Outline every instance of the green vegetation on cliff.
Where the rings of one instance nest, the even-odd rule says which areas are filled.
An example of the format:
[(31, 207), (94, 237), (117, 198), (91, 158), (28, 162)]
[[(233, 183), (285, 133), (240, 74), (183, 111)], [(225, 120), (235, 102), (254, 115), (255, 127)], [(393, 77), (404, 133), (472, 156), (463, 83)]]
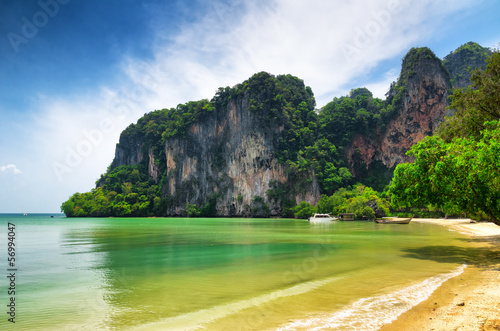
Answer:
[[(232, 138), (226, 137), (212, 147), (214, 158), (208, 167), (220, 177), (209, 178), (209, 184), (214, 187), (201, 199), (195, 200), (193, 190), (198, 187), (197, 179), (181, 180), (171, 193), (167, 193), (176, 171), (175, 166), (168, 168), (165, 146), (175, 140), (185, 142), (187, 146), (193, 146), (192, 128), (201, 123), (220, 123), (221, 116), (227, 116), (227, 108), (237, 105), (255, 118), (265, 137), (273, 147), (273, 158), (285, 169), (287, 182), (270, 180), (266, 196), (243, 197), (240, 192), (234, 192), (230, 202), (224, 202), (227, 208), (235, 208), (231, 203), (244, 208), (246, 216), (269, 216), (273, 207), (282, 216), (303, 217), (315, 211), (335, 213), (352, 212), (359, 216), (373, 217), (377, 212), (386, 214), (387, 203), (370, 195), (373, 190), (359, 186), (354, 187), (355, 194), (345, 188), (359, 182), (381, 192), (392, 176), (392, 169), (388, 169), (381, 161), (374, 161), (368, 166), (359, 149), (350, 150), (357, 135), (374, 140), (379, 139), (393, 119), (398, 117), (407, 99), (408, 87), (425, 68), (424, 62), (430, 59), (441, 64), (432, 51), (427, 48), (412, 48), (404, 58), (401, 74), (397, 82), (391, 84), (386, 100), (375, 98), (367, 88), (354, 89), (346, 96), (335, 99), (317, 111), (313, 91), (298, 78), (290, 75), (274, 76), (265, 72), (257, 73), (246, 81), (233, 87), (219, 88), (213, 99), (189, 102), (170, 109), (157, 110), (146, 114), (122, 132), (114, 161), (97, 182), (95, 189), (87, 193), (76, 193), (61, 205), (61, 210), (68, 216), (163, 216), (174, 215), (197, 216), (214, 216), (218, 214), (217, 208), (232, 183), (226, 168), (225, 142)], [(495, 75), (495, 57), (486, 72), (473, 75), (473, 89), (456, 92), (452, 103), (457, 115), (441, 126), (440, 135), (446, 141), (435, 143), (444, 149), (463, 129), (470, 133), (469, 139), (474, 139), (476, 150), (495, 139), (481, 133), (486, 128), (491, 129), (493, 124), (484, 122), (498, 119), (498, 79)], [(410, 180), (402, 180), (406, 165), (402, 165), (393, 184), (394, 204), (406, 207), (415, 206), (416, 201), (402, 197)], [(322, 195), (317, 207), (302, 203), (296, 206), (295, 198), (306, 194), (305, 190), (316, 182)], [(419, 148), (428, 148), (425, 141), (420, 147), (415, 147), (409, 155), (417, 156)], [(466, 44), (457, 54), (467, 52), (475, 46)], [(185, 153), (189, 155), (195, 153), (191, 147), (185, 147)], [(333, 203), (336, 207), (330, 210), (324, 209)], [(207, 171), (196, 167), (189, 171)], [(456, 205), (442, 207), (457, 210)], [(450, 64), (456, 63), (457, 59), (449, 59)], [(173, 155), (171, 163), (178, 162)], [(255, 162), (270, 162), (260, 159)]]
[(158, 199), (159, 188), (152, 180), (140, 172), (137, 167), (131, 166), (120, 166), (107, 173), (101, 180), (103, 184), (90, 192), (80, 194), (76, 193), (68, 200), (62, 204), (61, 209), (68, 217), (78, 217), (91, 216), (95, 217), (108, 216), (149, 216), (156, 212), (161, 212)]
[[(319, 117), (315, 109), (315, 99), (310, 87), (305, 86), (302, 80), (290, 75), (275, 76), (262, 72), (255, 75), (250, 79), (232, 89), (220, 89), (213, 101), (215, 105), (224, 104), (224, 100), (243, 97), (246, 92), (249, 96), (250, 111), (254, 112), (262, 118), (262, 123), (271, 131), (282, 126), (282, 131), (278, 136), (276, 146), (276, 155), (280, 163), (286, 164), (289, 171), (289, 176), (294, 179), (295, 184), (292, 189), (300, 192), (304, 178), (311, 177), (309, 172), (313, 169), (322, 191), (331, 193), (337, 189), (351, 183), (352, 177), (347, 167), (346, 161), (339, 154), (335, 145), (332, 141), (324, 137), (325, 129), (320, 127)], [(276, 200), (286, 201), (286, 197), (289, 192), (280, 195), (278, 191), (267, 193), (274, 196)], [(355, 98), (366, 100), (368, 97), (360, 95)], [(359, 101), (359, 106), (363, 102)]]
[(484, 123), (488, 121), (498, 121), (500, 118), (500, 52), (496, 50), (488, 60), (485, 70), (476, 69), (471, 75), (471, 85), (467, 88), (455, 90), (450, 107), (455, 111), (453, 116), (447, 117), (444, 123), (439, 127), (437, 132), (439, 136), (449, 142), (456, 137), (472, 137), (479, 138), (483, 130), (487, 129)]
[(346, 147), (351, 143), (355, 134), (370, 131), (375, 127), (379, 127), (384, 124), (382, 113), (385, 114), (384, 102), (378, 98), (374, 98), (371, 92), (365, 88), (360, 88), (351, 91), (350, 95), (334, 99), (334, 100), (323, 107), (319, 115), (320, 134), (322, 138), (325, 138), (333, 144), (339, 147)]
[[(283, 215), (291, 215), (292, 202), (291, 193), (304, 193), (305, 182), (315, 176), (323, 194), (331, 194), (340, 188), (354, 183), (345, 155), (342, 151), (351, 141), (355, 132), (362, 132), (384, 124), (387, 120), (385, 102), (372, 96), (371, 92), (366, 89), (354, 89), (349, 96), (336, 99), (322, 109), (318, 114), (315, 110), (314, 96), (310, 88), (305, 86), (302, 80), (290, 75), (275, 76), (262, 72), (233, 88), (220, 88), (213, 99), (187, 103), (174, 108), (154, 111), (146, 114), (135, 124), (131, 124), (121, 135), (119, 147), (126, 153), (133, 153), (127, 149), (134, 148), (139, 144), (142, 151), (151, 150), (159, 173), (156, 181), (148, 176), (148, 157), (144, 158), (135, 165), (122, 165), (113, 163), (97, 182), (97, 188), (87, 193), (77, 193), (62, 205), (62, 210), (68, 216), (142, 216), (163, 215), (174, 200), (183, 198), (166, 196), (161, 189), (170, 180), (166, 176), (166, 157), (164, 147), (166, 139), (177, 137), (188, 139), (187, 131), (193, 123), (205, 120), (227, 106), (231, 100), (246, 101), (250, 105), (248, 109), (260, 118), (263, 127), (275, 137), (273, 141), (278, 162), (287, 167), (289, 184), (272, 185), (267, 194), (269, 200), (279, 204)], [(217, 195), (213, 195), (204, 207), (186, 203), (183, 214), (194, 216), (208, 216), (216, 213)], [(267, 216), (270, 206), (253, 198), (249, 211), (251, 215)], [(176, 195), (183, 194), (182, 187)]]
[(355, 181), (374, 186), (377, 190), (382, 190), (389, 182), (384, 178), (390, 170), (382, 166), (379, 170), (376, 166), (369, 169), (360, 156), (354, 153), (353, 163), (349, 164), (346, 154), (346, 149), (350, 147), (356, 134), (371, 138), (375, 137), (386, 129), (387, 125), (400, 109), (402, 96), (405, 90), (403, 83), (399, 82), (392, 84), (386, 100), (375, 98), (367, 88), (359, 88), (351, 91), (349, 96), (336, 98), (321, 109), (318, 115), (318, 140), (322, 139), (335, 147), (336, 161), (331, 163), (346, 170), (349, 168), (355, 170), (356, 178), (351, 178), (350, 173), (339, 171), (339, 177), (330, 177), (329, 182), (333, 185), (322, 185), (323, 193), (331, 194), (336, 190), (351, 184)]
[(466, 87), (469, 83), (472, 73), (475, 69), (483, 67), (492, 53), (490, 49), (481, 46), (474, 42), (469, 42), (463, 45), (462, 45), (453, 52), (444, 57), (443, 64), (449, 72), (452, 84), (454, 88), (461, 88)]
[(415, 162), (397, 165), (391, 187), (393, 206), (404, 207), (433, 205), (446, 211), (457, 212), (465, 212), (477, 218), (487, 218), (500, 225), (500, 77), (500, 53), (495, 50), (484, 71), (476, 71), (472, 76), (472, 88), (455, 91), (451, 107), (455, 109), (455, 114), (444, 122), (439, 129), (437, 136), (428, 137), (412, 147), (408, 154), (415, 158)]
[(315, 111), (315, 102), (314, 95), (310, 87), (304, 85), (303, 81), (291, 75), (280, 75), (276, 77), (266, 72), (261, 72), (256, 74), (242, 84), (238, 84), (232, 89), (228, 87), (219, 89), (212, 102), (217, 107), (225, 107), (228, 101), (249, 96), (249, 110), (261, 118), (263, 126), (267, 127), (269, 131), (273, 131), (277, 128), (284, 127), (277, 141), (277, 156), (282, 164), (288, 161), (297, 162), (301, 151), (307, 146), (313, 145), (316, 139), (317, 115)]
[(178, 105), (176, 108), (166, 109), (150, 112), (139, 119), (136, 125), (132, 124), (121, 134), (128, 135), (144, 135), (148, 143), (152, 145), (160, 143), (164, 143), (166, 138), (177, 136), (184, 136), (188, 127), (196, 121), (206, 116), (215, 109), (211, 103), (207, 100), (200, 100)]
[[(119, 148), (123, 158), (116, 158), (107, 171), (98, 181), (96, 189), (84, 194), (77, 193), (62, 205), (61, 209), (68, 216), (140, 216), (165, 215), (169, 207), (177, 206), (185, 200), (181, 214), (195, 216), (213, 216), (216, 212), (215, 207), (220, 196), (218, 192), (224, 192), (228, 176), (223, 174), (213, 185), (217, 187), (204, 205), (200, 206), (188, 202), (189, 192), (195, 184), (178, 187), (174, 196), (165, 195), (163, 189), (168, 183), (165, 144), (168, 139), (175, 138), (190, 140), (190, 135), (186, 132), (193, 124), (218, 118), (217, 112), (221, 112), (228, 107), (229, 102), (248, 103), (248, 110), (255, 115), (272, 139), (279, 162), (287, 166), (290, 173), (289, 177), (297, 179), (297, 183), (286, 188), (283, 195), (279, 195), (280, 190), (274, 191), (276, 200), (285, 207), (284, 214), (288, 211), (291, 193), (304, 190), (300, 184), (313, 168), (318, 170), (319, 182), (329, 188), (341, 178), (351, 179), (348, 169), (339, 167), (338, 156), (335, 152), (335, 147), (324, 140), (317, 140), (317, 116), (314, 96), (310, 88), (305, 86), (302, 80), (290, 75), (275, 76), (261, 72), (233, 88), (220, 88), (213, 99), (186, 103), (175, 108), (158, 110), (145, 114), (136, 124), (132, 124), (121, 133)], [(247, 208), (250, 215), (269, 216), (269, 206), (259, 197), (255, 197)], [(224, 163), (223, 145), (215, 150), (216, 162)], [(158, 176), (154, 181), (148, 173), (152, 159), (157, 169)], [(140, 158), (136, 155), (144, 155), (146, 150), (153, 154)]]

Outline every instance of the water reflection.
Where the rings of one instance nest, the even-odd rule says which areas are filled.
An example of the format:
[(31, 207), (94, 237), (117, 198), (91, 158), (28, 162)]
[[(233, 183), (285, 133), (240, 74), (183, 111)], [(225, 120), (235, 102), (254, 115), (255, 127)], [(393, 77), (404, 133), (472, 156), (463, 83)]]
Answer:
[[(101, 328), (124, 329), (206, 310), (210, 308), (248, 302), (256, 298), (274, 298), (274, 293), (288, 290), (302, 284), (327, 284), (326, 279), (346, 279), (341, 283), (332, 285), (321, 299), (331, 304), (339, 304), (378, 290), (393, 281), (404, 283), (410, 275), (424, 278), (447, 267), (430, 269), (427, 262), (415, 263), (415, 256), (401, 256), (401, 250), (415, 254), (421, 251), (412, 250), (427, 246), (439, 235), (443, 244), (451, 234), (440, 230), (433, 234), (428, 228), (412, 227), (379, 227), (368, 223), (335, 224), (335, 226), (317, 227), (302, 221), (211, 219), (91, 219), (79, 220), (64, 228), (61, 237), (61, 246), (68, 261), (72, 261), (67, 276), (74, 277), (74, 270), (79, 278), (74, 287), (86, 293), (85, 298), (96, 302), (78, 302), (81, 310), (94, 309), (96, 319), (102, 321)], [(302, 302), (307, 304), (304, 313), (310, 309), (329, 310), (315, 295)], [(285, 309), (281, 314), (290, 313)], [(293, 300), (295, 306), (301, 304)], [(281, 306), (272, 304), (277, 309)]]
[[(291, 261), (298, 261), (296, 269), (302, 267), (302, 261), (314, 255), (320, 245), (325, 245), (325, 239), (318, 238), (318, 229), (310, 229), (313, 242), (308, 243), (304, 236), (304, 223), (292, 221), (284, 225), (284, 221), (214, 220), (172, 220), (117, 219), (113, 220), (102, 220), (97, 227), (70, 229), (64, 233), (62, 241), (67, 250), (66, 254), (77, 254), (81, 260), (88, 259), (81, 267), (93, 270), (95, 282), (102, 292), (106, 307), (108, 325), (118, 328), (157, 319), (176, 316), (240, 298), (248, 298), (258, 293), (285, 287), (290, 282), (282, 276), (291, 271)], [(301, 271), (300, 278), (295, 272), (294, 283), (299, 283), (314, 278), (314, 274)], [(338, 244), (328, 244), (337, 248)]]

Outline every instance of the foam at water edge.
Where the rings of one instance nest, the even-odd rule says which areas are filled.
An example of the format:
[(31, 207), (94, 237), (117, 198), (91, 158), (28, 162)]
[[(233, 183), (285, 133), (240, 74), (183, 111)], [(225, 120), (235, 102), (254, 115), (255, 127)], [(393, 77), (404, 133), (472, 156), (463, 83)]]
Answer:
[(279, 328), (280, 331), (301, 329), (314, 330), (320, 330), (336, 328), (340, 330), (376, 330), (383, 326), (395, 320), (399, 316), (416, 305), (424, 301), (440, 286), (446, 281), (461, 274), (467, 266), (464, 264), (451, 273), (444, 274), (429, 278), (422, 282), (405, 288), (395, 292), (384, 295), (361, 299), (341, 310), (332, 314), (325, 314), (320, 316), (302, 320), (294, 321)]

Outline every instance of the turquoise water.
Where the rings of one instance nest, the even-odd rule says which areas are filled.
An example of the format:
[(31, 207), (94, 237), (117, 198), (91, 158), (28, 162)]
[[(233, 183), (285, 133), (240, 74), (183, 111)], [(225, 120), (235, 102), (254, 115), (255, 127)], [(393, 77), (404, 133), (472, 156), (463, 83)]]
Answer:
[(181, 330), (199, 328), (213, 330), (281, 329), (286, 330), (335, 327), (340, 330), (374, 328), (395, 311), (404, 311), (431, 291), (447, 278), (460, 272), (461, 261), (432, 261), (432, 246), (459, 247), (465, 245), (462, 236), (443, 227), (425, 224), (383, 225), (367, 222), (342, 222), (325, 225), (312, 225), (302, 220), (268, 219), (109, 218), (68, 219), (60, 215), (5, 215), (0, 215), (1, 269), (4, 274), (0, 302), (4, 308), (9, 303), (7, 271), (7, 222), (15, 223), (16, 270), (16, 305), (15, 328), (4, 312), (0, 329), (31, 330)]

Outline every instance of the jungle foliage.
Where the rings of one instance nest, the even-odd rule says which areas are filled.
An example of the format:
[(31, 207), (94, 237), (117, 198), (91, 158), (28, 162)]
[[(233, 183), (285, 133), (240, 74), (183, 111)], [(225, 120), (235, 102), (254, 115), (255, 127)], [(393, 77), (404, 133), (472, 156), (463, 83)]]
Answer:
[(89, 216), (93, 217), (110, 216), (131, 216), (144, 217), (162, 213), (167, 202), (165, 199), (160, 198), (159, 188), (152, 179), (140, 172), (137, 167), (124, 165), (114, 169), (107, 173), (105, 177), (101, 178), (103, 185), (86, 193), (76, 193), (70, 197), (67, 201), (62, 204), (61, 209), (68, 217), (84, 217)]
[(295, 218), (308, 218), (316, 213), (320, 213), (333, 215), (337, 215), (341, 213), (351, 213), (355, 214), (355, 219), (359, 220), (368, 219), (373, 219), (376, 217), (383, 217), (390, 214), (390, 203), (386, 194), (376, 192), (372, 188), (359, 184), (352, 187), (338, 189), (334, 194), (330, 195), (323, 194), (315, 207), (304, 201), (292, 208)]
[[(326, 193), (332, 193), (339, 188), (351, 184), (353, 179), (347, 167), (347, 163), (335, 146), (333, 137), (329, 133), (328, 120), (337, 120), (337, 116), (324, 115), (320, 124), (312, 90), (296, 77), (289, 75), (274, 76), (264, 72), (256, 74), (246, 81), (233, 87), (219, 88), (212, 100), (202, 100), (179, 105), (175, 108), (158, 110), (145, 114), (136, 124), (132, 124), (123, 131), (120, 138), (120, 147), (124, 149), (134, 146), (133, 142), (141, 141), (143, 150), (152, 150), (160, 176), (158, 182), (153, 182), (147, 175), (147, 157), (136, 166), (120, 166), (112, 164), (97, 182), (97, 188), (87, 193), (74, 195), (60, 207), (69, 216), (138, 216), (163, 215), (175, 197), (166, 197), (162, 195), (161, 188), (168, 181), (166, 177), (164, 144), (167, 139), (177, 137), (188, 139), (187, 129), (194, 123), (227, 106), (230, 101), (248, 102), (250, 111), (255, 113), (269, 133), (274, 137), (276, 155), (280, 163), (287, 165), (292, 185), (269, 193), (281, 204), (285, 215), (290, 215), (290, 209), (293, 205), (288, 198), (291, 192), (301, 192), (304, 182), (314, 174), (318, 180), (321, 190)], [(353, 122), (355, 126), (362, 121), (367, 127), (382, 102), (378, 99), (374, 99), (368, 90), (361, 89), (352, 91), (350, 96), (345, 98), (354, 106), (369, 109), (358, 112), (358, 119)], [(199, 206), (186, 203), (186, 216), (204, 216), (213, 214), (215, 203), (212, 198), (210, 206)], [(253, 200), (250, 213), (264, 215), (269, 212), (269, 205)], [(347, 110), (337, 111), (331, 106), (330, 113), (343, 112), (340, 116), (348, 117)]]
[[(172, 202), (186, 197), (165, 197), (160, 189), (167, 183), (164, 146), (166, 139), (177, 137), (189, 139), (187, 131), (192, 124), (227, 106), (230, 101), (248, 102), (250, 111), (255, 113), (265, 128), (274, 136), (276, 156), (281, 164), (287, 164), (289, 185), (279, 187), (271, 185), (272, 189), (267, 192), (268, 198), (280, 204), (283, 216), (293, 216), (294, 203), (289, 199), (290, 193), (302, 193), (305, 182), (310, 181), (313, 176), (317, 179), (322, 193), (330, 195), (339, 189), (354, 184), (355, 180), (351, 174), (344, 150), (352, 141), (355, 134), (382, 130), (395, 113), (397, 103), (404, 91), (400, 84), (393, 83), (386, 102), (374, 97), (367, 88), (353, 89), (348, 96), (336, 98), (319, 111), (315, 110), (314, 92), (301, 80), (291, 75), (274, 76), (265, 72), (259, 72), (243, 83), (231, 88), (219, 88), (212, 100), (202, 100), (179, 105), (175, 108), (158, 110), (146, 114), (122, 132), (120, 139), (121, 147), (125, 149), (137, 141), (142, 141), (144, 150), (152, 150), (159, 170), (159, 179), (155, 183), (147, 174), (147, 159), (143, 159), (138, 165), (120, 166), (112, 164), (97, 182), (97, 188), (87, 193), (77, 193), (62, 205), (61, 209), (68, 216), (160, 216), (165, 214)], [(201, 207), (186, 201), (185, 214), (191, 216), (207, 216), (215, 214), (216, 196)], [(254, 201), (249, 213), (263, 215), (269, 212), (269, 205)], [(382, 190), (384, 184), (377, 172), (377, 182)], [(370, 174), (366, 173), (363, 178), (370, 182)], [(359, 169), (367, 168), (361, 163)]]
[(396, 168), (390, 190), (392, 194), (392, 202), (395, 207), (404, 207), (432, 205), (447, 211), (464, 212), (478, 219), (489, 219), (500, 225), (500, 54), (497, 49), (488, 61), (485, 71), (475, 71), (472, 76), (472, 87), (455, 91), (451, 105), (455, 112), (454, 116), (447, 119), (439, 128), (436, 136), (428, 137), (412, 147), (407, 154), (416, 158), (413, 163), (400, 164)]
[(461, 85), (470, 81), (472, 70), (483, 67), (486, 61), (492, 54), (492, 52), (489, 48), (483, 47), (474, 42), (469, 42), (463, 45), (462, 45), (443, 58), (443, 64), (449, 72), (452, 83), (454, 87), (461, 87)]
[[(233, 87), (219, 88), (212, 99), (189, 102), (170, 109), (162, 109), (148, 113), (122, 132), (119, 146), (127, 153), (134, 154), (138, 141), (143, 151), (152, 151), (159, 177), (154, 180), (148, 175), (149, 157), (144, 157), (136, 166), (112, 164), (96, 183), (96, 189), (86, 193), (76, 193), (61, 205), (61, 210), (68, 216), (165, 216), (170, 207), (184, 204), (184, 214), (188, 216), (215, 216), (219, 196), (214, 193), (199, 206), (189, 200), (189, 191), (195, 186), (178, 187), (175, 196), (167, 196), (162, 190), (168, 182), (166, 167), (165, 142), (172, 138), (190, 139), (189, 128), (195, 123), (216, 116), (232, 102), (248, 105), (249, 111), (254, 113), (273, 141), (276, 159), (288, 169), (288, 183), (270, 183), (271, 188), (267, 193), (268, 201), (253, 199), (248, 211), (252, 215), (265, 216), (269, 214), (269, 203), (280, 206), (281, 215), (303, 217), (315, 210), (323, 210), (324, 197), (318, 206), (296, 205), (292, 196), (302, 192), (310, 180), (316, 179), (322, 194), (329, 199), (336, 197), (337, 208), (325, 212), (353, 212), (359, 216), (372, 216), (366, 205), (375, 213), (387, 209), (385, 204), (362, 193), (356, 194), (349, 203), (337, 201), (341, 194), (349, 195), (347, 187), (360, 182), (382, 192), (393, 172), (381, 164), (374, 164), (369, 170), (362, 159), (353, 154), (353, 164), (348, 164), (346, 148), (350, 147), (356, 134), (376, 136), (383, 131), (401, 108), (409, 80), (415, 73), (422, 58), (435, 58), (434, 54), (428, 48), (414, 48), (405, 56), (400, 78), (391, 85), (386, 100), (375, 98), (367, 88), (354, 89), (346, 96), (336, 98), (318, 111), (312, 90), (300, 79), (291, 75), (274, 76), (265, 72), (257, 73), (246, 81)], [(392, 190), (395, 205), (410, 207), (419, 204), (442, 203), (431, 199), (437, 188), (431, 185), (425, 186), (431, 193), (426, 201), (407, 194), (408, 186), (424, 180), (416, 175), (423, 169), (417, 169), (421, 155), (437, 155), (450, 158), (445, 168), (462, 169), (466, 153), (459, 148), (467, 144), (496, 156), (494, 121), (498, 121), (500, 88), (498, 83), (499, 67), (498, 51), (496, 52), (485, 71), (473, 74), (473, 88), (455, 92), (452, 103), (455, 114), (440, 127), (439, 138), (429, 138), (408, 152), (418, 158), (414, 165), (401, 165), (393, 182)], [(499, 164), (492, 158), (488, 170), (482, 164), (469, 165), (470, 177), (477, 170), (477, 177), (469, 178), (471, 192), (479, 187), (476, 180), (487, 181), (482, 171), (492, 171)], [(493, 217), (492, 207), (465, 207), (457, 202), (447, 208), (481, 211)], [(463, 157), (453, 168), (452, 155)], [(495, 196), (483, 195), (485, 204)], [(484, 187), (497, 185), (492, 178)], [(432, 177), (442, 179), (443, 171)], [(439, 162), (431, 159), (420, 159), (424, 162)], [(355, 179), (349, 169), (357, 171)], [(222, 185), (218, 191), (224, 192)], [(483, 146), (491, 146), (491, 150)]]

